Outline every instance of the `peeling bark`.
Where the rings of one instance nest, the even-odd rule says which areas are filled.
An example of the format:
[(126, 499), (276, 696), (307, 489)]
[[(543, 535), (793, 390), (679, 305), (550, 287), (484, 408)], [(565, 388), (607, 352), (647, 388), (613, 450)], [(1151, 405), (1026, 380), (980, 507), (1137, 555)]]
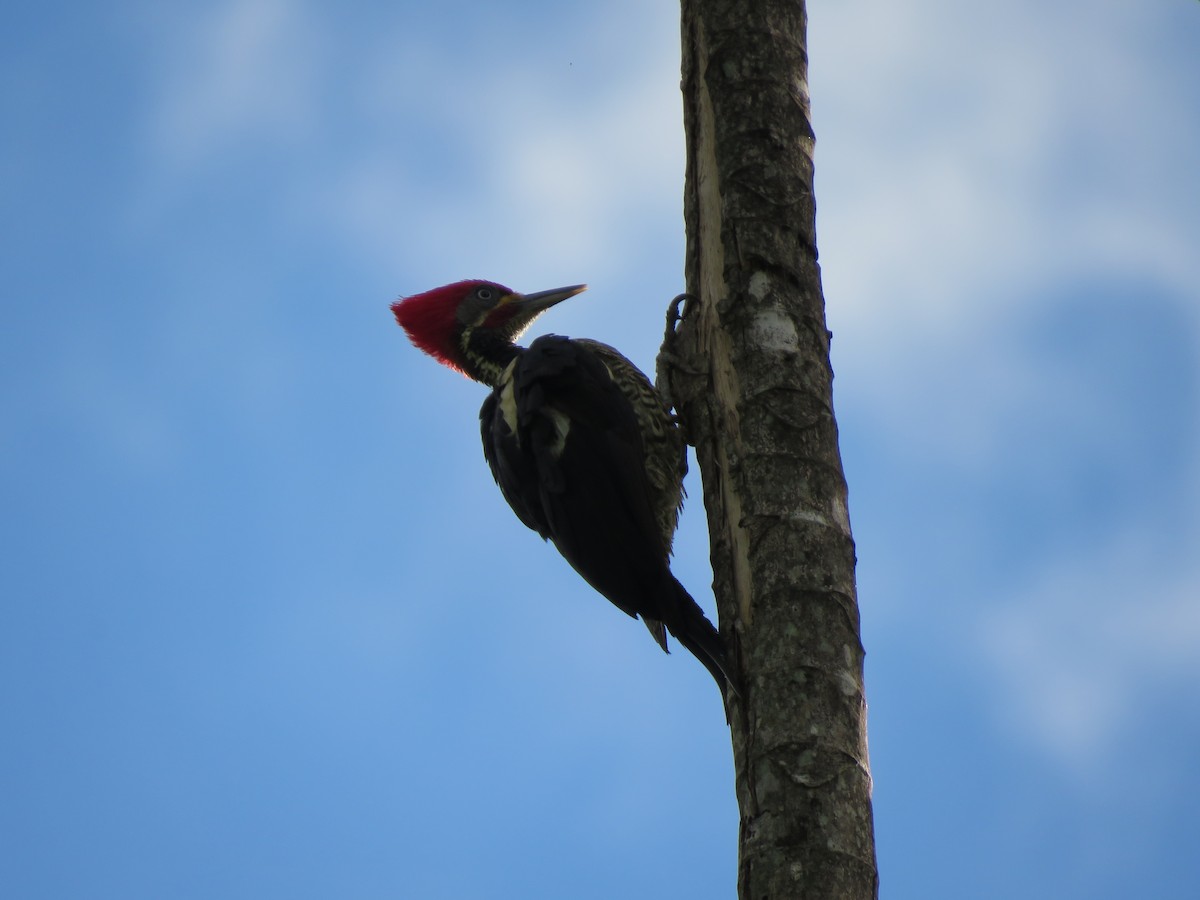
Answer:
[(741, 682), (741, 696), (729, 699), (740, 812), (739, 896), (745, 900), (873, 898), (877, 893), (859, 618), (854, 578), (855, 557), (832, 403), (832, 372), (816, 248), (804, 4), (795, 0), (682, 0), (683, 84), (688, 157), (685, 190), (688, 304), (662, 369), (702, 471), (720, 625)]

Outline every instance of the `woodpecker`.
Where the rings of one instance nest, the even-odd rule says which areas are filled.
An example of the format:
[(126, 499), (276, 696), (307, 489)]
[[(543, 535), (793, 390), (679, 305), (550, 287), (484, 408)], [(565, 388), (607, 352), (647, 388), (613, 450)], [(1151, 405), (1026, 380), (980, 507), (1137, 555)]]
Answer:
[(686, 458), (684, 442), (670, 411), (646, 376), (614, 348), (596, 341), (548, 335), (537, 338), (526, 349), (515, 342), (540, 313), (588, 288), (576, 285), (523, 295), (491, 281), (466, 280), (398, 300), (390, 307), (413, 344), (437, 361), (492, 389), (479, 412), (484, 455), (504, 498), (521, 521), (553, 545), (584, 580), (631, 618), (641, 617), (656, 642), (666, 651), (668, 631), (709, 670), (724, 695), (730, 681), (720, 634), (669, 568), (669, 558), (682, 501)]

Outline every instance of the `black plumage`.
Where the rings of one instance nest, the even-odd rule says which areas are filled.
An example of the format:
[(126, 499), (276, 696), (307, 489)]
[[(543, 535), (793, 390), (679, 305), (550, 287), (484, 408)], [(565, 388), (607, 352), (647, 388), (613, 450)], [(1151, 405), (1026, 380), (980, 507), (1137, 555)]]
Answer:
[[(660, 623), (706, 666), (724, 692), (727, 682), (723, 648), (718, 632), (669, 569), (670, 534), (665, 534), (647, 467), (647, 456), (639, 414), (599, 352), (617, 354), (610, 347), (551, 335), (537, 339), (526, 349), (518, 348), (481, 409), (481, 427), (485, 456), (502, 493), (521, 521), (553, 544), (584, 580), (629, 616), (642, 616), (665, 651), (666, 641)], [(628, 363), (628, 368), (646, 383), (637, 390), (643, 394), (650, 383)]]
[(587, 289), (583, 284), (523, 295), (491, 281), (467, 280), (404, 298), (391, 305), (394, 315), (415, 345), (442, 363), (493, 389), (481, 409), (482, 438), (487, 462), (509, 505), (524, 524), (551, 542), (586, 581), (628, 615), (641, 618), (658, 644), (667, 651), (667, 631), (704, 664), (722, 689), (734, 689), (719, 632), (670, 571), (669, 559), (683, 494), (686, 457), (682, 436), (668, 408), (645, 375), (615, 349), (599, 342), (546, 335), (523, 349), (514, 341), (546, 309)]

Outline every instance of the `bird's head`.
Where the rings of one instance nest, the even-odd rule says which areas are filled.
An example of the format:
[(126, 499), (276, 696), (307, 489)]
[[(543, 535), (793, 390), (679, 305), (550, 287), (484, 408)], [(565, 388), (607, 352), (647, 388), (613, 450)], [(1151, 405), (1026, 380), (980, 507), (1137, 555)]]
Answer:
[(524, 330), (544, 311), (559, 302), (586, 290), (587, 285), (576, 285), (524, 295), (493, 282), (478, 280), (465, 280), (401, 299), (390, 305), (396, 320), (404, 328), (413, 344), (450, 368), (471, 375), (478, 368), (471, 345), (511, 346)]

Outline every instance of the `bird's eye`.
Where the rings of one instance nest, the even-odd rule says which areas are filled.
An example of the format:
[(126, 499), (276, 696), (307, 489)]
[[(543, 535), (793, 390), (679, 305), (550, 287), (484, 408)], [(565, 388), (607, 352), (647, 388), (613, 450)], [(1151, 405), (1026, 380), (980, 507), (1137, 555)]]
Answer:
[(493, 291), (489, 288), (484, 287), (477, 290), (476, 295), (480, 300), (489, 301), (493, 299)]

